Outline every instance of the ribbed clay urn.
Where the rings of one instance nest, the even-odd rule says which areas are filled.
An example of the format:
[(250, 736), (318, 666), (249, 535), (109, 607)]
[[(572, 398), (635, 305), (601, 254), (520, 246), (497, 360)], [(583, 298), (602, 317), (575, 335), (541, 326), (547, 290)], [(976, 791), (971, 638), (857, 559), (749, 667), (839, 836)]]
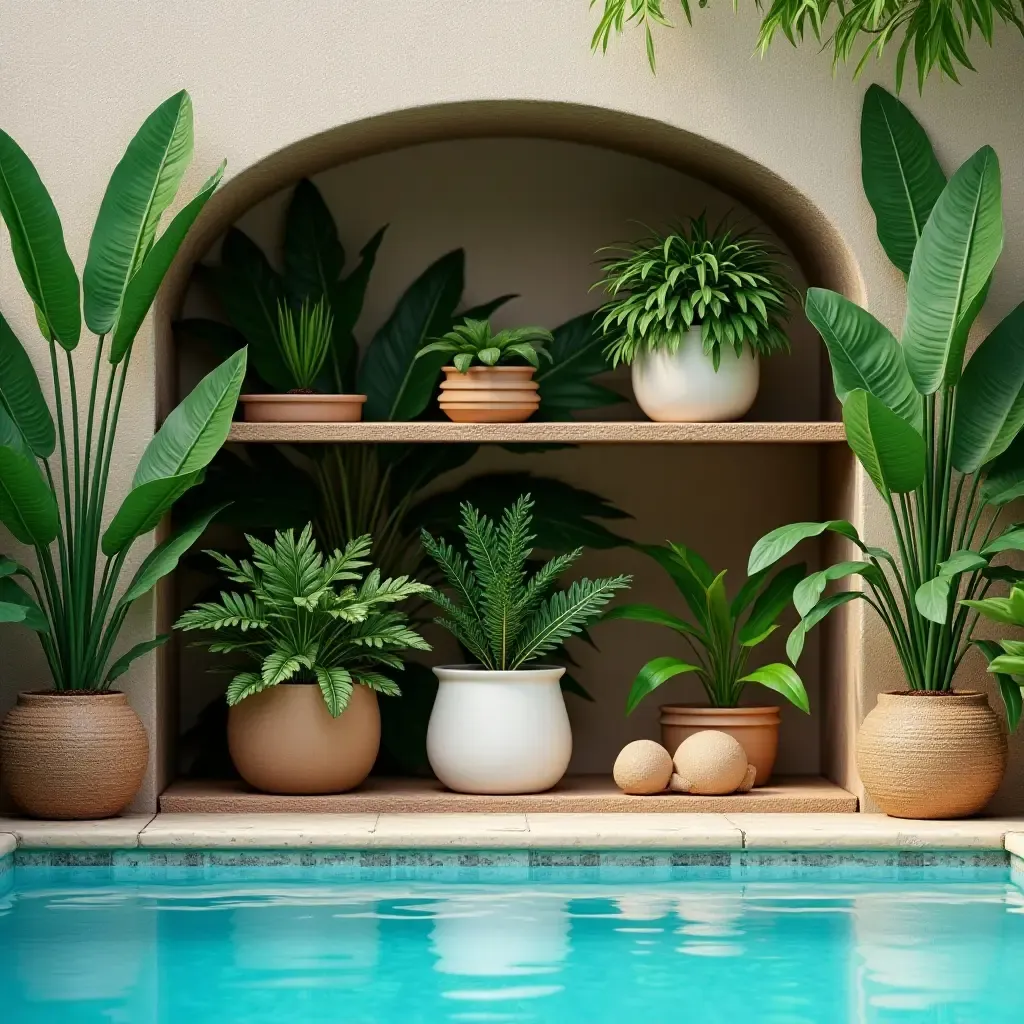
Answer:
[(766, 786), (771, 778), (777, 754), (781, 710), (775, 706), (725, 708), (679, 705), (665, 705), (660, 708), (660, 720), (662, 744), (669, 753), (673, 755), (680, 744), (695, 733), (710, 729), (726, 733), (738, 740), (743, 747), (749, 763), (756, 768), (754, 787)]
[(448, 418), (456, 422), (485, 423), (503, 423), (524, 422), (539, 408), (539, 385), (533, 380), (534, 366), (472, 366), (463, 374), (453, 366), (447, 366), (443, 368), (446, 378), (441, 384), (439, 406)]
[(275, 794), (312, 795), (344, 792), (362, 784), (372, 768), (379, 749), (381, 729), (377, 695), (363, 685), (355, 685), (347, 708), (335, 719), (329, 712), (317, 683), (283, 683), (251, 695), (230, 709), (228, 721), (228, 742), (231, 758), (243, 779), (256, 789)]
[(125, 809), (139, 790), (146, 770), (149, 748), (145, 728), (123, 693), (114, 691), (50, 691), (20, 693), (16, 704), (0, 726), (0, 767), (7, 792), (22, 811), (36, 818), (85, 820), (112, 817)]
[(964, 818), (981, 812), (998, 789), (1006, 768), (1008, 752), (1005, 732), (985, 693), (965, 691), (900, 691), (880, 694), (875, 708), (868, 714), (857, 737), (857, 762), (861, 781), (870, 796), (888, 815), (905, 818), (936, 819)]

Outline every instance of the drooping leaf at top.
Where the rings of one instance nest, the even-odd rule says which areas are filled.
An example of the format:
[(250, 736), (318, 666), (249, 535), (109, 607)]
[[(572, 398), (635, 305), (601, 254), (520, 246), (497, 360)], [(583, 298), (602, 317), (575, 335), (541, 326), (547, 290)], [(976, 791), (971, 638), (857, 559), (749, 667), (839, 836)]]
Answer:
[(332, 216), (319, 190), (309, 179), (301, 179), (295, 187), (285, 217), (283, 253), (285, 286), (290, 297), (299, 304), (308, 298), (314, 302), (323, 295), (330, 296), (340, 277), (345, 260), (345, 254)]

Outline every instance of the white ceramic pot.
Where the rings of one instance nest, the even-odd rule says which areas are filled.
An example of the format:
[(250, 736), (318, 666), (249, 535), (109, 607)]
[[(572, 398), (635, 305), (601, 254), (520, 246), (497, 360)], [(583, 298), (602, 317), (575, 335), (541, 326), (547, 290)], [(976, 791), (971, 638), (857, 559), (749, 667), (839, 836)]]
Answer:
[(472, 665), (435, 667), (439, 688), (428, 725), (427, 750), (430, 766), (443, 784), (455, 792), (498, 795), (542, 792), (554, 786), (563, 776), (569, 764), (572, 748), (571, 729), (559, 683), (564, 667), (544, 666), (519, 671), (491, 671)]
[(700, 327), (693, 327), (683, 336), (676, 351), (659, 350), (640, 354), (632, 363), (632, 385), (637, 404), (651, 420), (667, 422), (718, 422), (738, 419), (750, 409), (757, 394), (759, 383), (759, 359), (746, 345), (738, 358), (732, 346), (722, 345), (720, 365), (716, 373), (711, 358), (703, 353)]

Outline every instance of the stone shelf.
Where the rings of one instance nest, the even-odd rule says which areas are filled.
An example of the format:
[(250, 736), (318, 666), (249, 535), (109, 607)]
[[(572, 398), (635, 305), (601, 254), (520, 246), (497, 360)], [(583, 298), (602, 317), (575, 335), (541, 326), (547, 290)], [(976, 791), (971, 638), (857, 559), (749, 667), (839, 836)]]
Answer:
[(228, 440), (234, 442), (271, 443), (333, 443), (350, 442), (373, 443), (440, 443), (449, 442), (488, 443), (657, 444), (691, 443), (760, 444), (800, 444), (839, 443), (845, 440), (843, 423), (827, 421), (785, 422), (661, 423), (646, 421), (558, 422), (529, 422), (517, 424), (468, 424), (443, 421), (329, 423), (257, 423), (240, 421), (232, 424)]
[(626, 796), (615, 787), (610, 777), (599, 775), (568, 776), (553, 791), (525, 796), (481, 796), (450, 793), (435, 780), (372, 777), (354, 792), (324, 796), (283, 796), (257, 793), (241, 782), (180, 780), (172, 784), (160, 797), (161, 813), (346, 813), (353, 814), (424, 813), (683, 813), (694, 812), (729, 813), (856, 813), (858, 805), (856, 796), (823, 778), (811, 776), (778, 777), (770, 786), (757, 788), (748, 793), (717, 797), (665, 794), (648, 797)]

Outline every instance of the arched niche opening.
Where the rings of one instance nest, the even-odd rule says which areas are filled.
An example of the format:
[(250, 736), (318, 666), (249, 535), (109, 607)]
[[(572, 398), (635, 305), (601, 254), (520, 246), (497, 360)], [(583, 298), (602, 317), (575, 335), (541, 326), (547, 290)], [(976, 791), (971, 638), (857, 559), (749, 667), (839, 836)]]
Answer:
[[(465, 306), (510, 292), (519, 295), (495, 316), (495, 326), (538, 323), (551, 327), (600, 303), (590, 288), (597, 274), (595, 249), (642, 233), (636, 221), (658, 228), (702, 211), (762, 230), (783, 248), (798, 286), (824, 285), (863, 301), (863, 288), (856, 262), (824, 213), (770, 171), (738, 153), (660, 122), (576, 105), (509, 102), (457, 104), (395, 112), (294, 143), (232, 179), (215, 198), (193, 232), (160, 297), (156, 314), (164, 406), (201, 368), (176, 356), (170, 323), (178, 316), (208, 313), (201, 290), (189, 287), (195, 262), (217, 262), (219, 242), (229, 225), (239, 225), (279, 266), (283, 213), (296, 180), (312, 177), (335, 218), (350, 268), (361, 247), (382, 224), (389, 224), (356, 334), (363, 344), (386, 318), (402, 290), (433, 260), (457, 246), (466, 249)], [(780, 523), (823, 518), (836, 461), (816, 445), (582, 447), (523, 456), (488, 447), (437, 485), (447, 487), (484, 470), (526, 470), (553, 476), (606, 497), (633, 517), (613, 526), (629, 540), (658, 543), (670, 538), (691, 545), (739, 586), (750, 546), (760, 535)], [(652, 656), (685, 653), (679, 641), (651, 627), (618, 623), (595, 633), (599, 650), (576, 643), (573, 651), (595, 703), (569, 699), (575, 734), (574, 772), (607, 772), (618, 749), (631, 738), (657, 735), (657, 703), (701, 699), (696, 682), (666, 688), (665, 701), (651, 698), (627, 721), (623, 715), (624, 696), (637, 669)], [(820, 342), (800, 313), (790, 325), (794, 353), (767, 361), (753, 418), (770, 421), (835, 419)], [(627, 571), (636, 575), (633, 598), (679, 611), (680, 597), (659, 569), (631, 550), (588, 551), (580, 570), (590, 576)], [(822, 714), (808, 718), (786, 707), (779, 771), (815, 775), (824, 772)], [(177, 727), (188, 728), (224, 681), (202, 677), (203, 659), (179, 650), (179, 666), (168, 665), (170, 690), (181, 695)], [(820, 636), (812, 634), (800, 667), (817, 712), (822, 712), (830, 660)], [(640, 418), (637, 408), (628, 403), (597, 412), (599, 418)], [(765, 646), (764, 661), (784, 658), (782, 638)], [(610, 384), (628, 396), (628, 374), (619, 371)], [(454, 657), (441, 638), (438, 661)], [(750, 695), (774, 704), (771, 694)]]

